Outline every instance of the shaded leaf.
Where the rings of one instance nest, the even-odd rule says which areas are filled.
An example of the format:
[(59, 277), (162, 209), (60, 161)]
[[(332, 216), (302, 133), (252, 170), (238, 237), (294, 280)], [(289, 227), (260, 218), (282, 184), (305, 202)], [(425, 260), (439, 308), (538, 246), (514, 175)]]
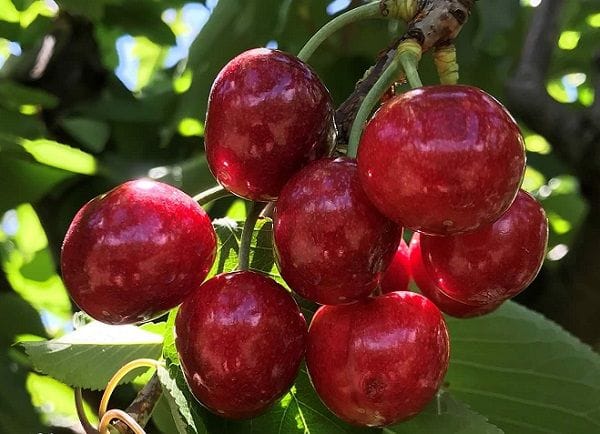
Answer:
[(73, 173), (32, 162), (26, 161), (16, 158), (2, 156), (0, 159), (0, 212), (12, 208), (21, 203), (28, 202), (34, 202), (62, 182), (72, 177)]
[(42, 90), (36, 89), (22, 85), (11, 80), (0, 80), (0, 104), (10, 109), (19, 110), (20, 107), (24, 105), (39, 105), (48, 108), (53, 108), (57, 106), (58, 102), (58, 98)]
[(161, 15), (165, 8), (162, 2), (158, 2), (145, 0), (129, 0), (118, 2), (112, 2), (105, 7), (104, 14), (104, 19), (113, 26), (120, 28), (126, 33), (136, 36), (145, 36), (154, 42), (160, 45), (175, 45), (176, 42), (174, 34), (168, 25), (161, 19)]
[(423, 434), (440, 433), (465, 434), (501, 434), (505, 432), (488, 422), (487, 418), (476, 413), (463, 403), (459, 401), (449, 393), (441, 391), (421, 414), (406, 422), (382, 429), (384, 434)]
[(87, 149), (92, 152), (97, 153), (101, 152), (104, 148), (110, 136), (110, 128), (107, 123), (91, 119), (81, 118), (66, 118), (61, 121), (61, 126)]
[(508, 302), (497, 311), (484, 317), (468, 320), (448, 320), (452, 349), (450, 369), (446, 379), (449, 384), (449, 391), (479, 412), (488, 416), (491, 422), (509, 432), (527, 433), (591, 433), (600, 431), (600, 356), (555, 324), (542, 316), (513, 302)]

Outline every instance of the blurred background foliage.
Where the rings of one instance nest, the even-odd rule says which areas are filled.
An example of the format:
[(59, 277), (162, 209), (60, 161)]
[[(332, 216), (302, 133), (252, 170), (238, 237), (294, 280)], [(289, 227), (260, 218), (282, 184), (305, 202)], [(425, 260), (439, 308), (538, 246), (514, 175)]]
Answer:
[[(173, 0), (0, 0), (0, 256), (3, 271), (0, 275), (0, 433), (71, 432), (78, 429), (70, 389), (57, 381), (32, 373), (23, 355), (11, 345), (14, 341), (56, 337), (72, 329), (72, 307), (57, 270), (61, 240), (72, 217), (84, 202), (125, 180), (145, 176), (169, 182), (193, 195), (215, 184), (203, 156), (203, 125), (209, 88), (220, 67), (247, 47), (266, 46), (297, 53), (310, 36), (333, 15), (362, 2), (345, 0), (209, 0), (202, 2)], [(578, 178), (555, 153), (552, 144), (523, 124), (528, 153), (528, 167), (524, 187), (542, 201), (550, 219), (550, 244), (543, 275), (520, 301), (549, 315), (593, 345), (598, 345), (598, 322), (587, 324), (591, 331), (584, 332), (561, 311), (570, 295), (568, 276), (558, 294), (547, 282), (574, 272), (569, 260), (579, 238), (600, 233), (600, 220), (583, 232), (582, 226), (591, 209), (600, 207), (581, 195)], [(461, 82), (479, 86), (503, 101), (505, 84), (520, 54), (531, 16), (541, 0), (480, 0), (458, 41)], [(600, 39), (600, 0), (567, 1), (561, 17), (561, 29), (546, 86), (554, 100), (582, 109), (594, 104), (592, 56)], [(356, 81), (402, 28), (398, 24), (371, 20), (342, 30), (317, 51), (311, 62), (339, 104), (350, 94)], [(244, 208), (241, 201), (221, 201), (210, 210), (213, 216), (222, 216), (228, 209), (233, 218), (243, 218)], [(422, 64), (423, 82), (435, 83), (433, 63), (426, 55)], [(596, 293), (600, 290), (599, 261), (596, 270), (586, 282)], [(122, 391), (115, 399), (130, 400), (134, 391)], [(597, 249), (583, 254), (597, 256)]]

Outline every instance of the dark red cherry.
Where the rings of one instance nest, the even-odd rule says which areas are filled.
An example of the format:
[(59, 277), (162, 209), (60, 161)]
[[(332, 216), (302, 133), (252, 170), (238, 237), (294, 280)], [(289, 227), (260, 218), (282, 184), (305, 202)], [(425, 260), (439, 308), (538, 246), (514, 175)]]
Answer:
[(80, 308), (97, 320), (111, 324), (127, 324), (151, 319), (180, 304), (187, 295), (201, 285), (214, 261), (216, 253), (216, 236), (209, 218), (202, 208), (190, 197), (172, 186), (148, 180), (137, 180), (122, 184), (104, 195), (98, 196), (82, 207), (73, 220), (63, 242), (61, 258), (62, 276), (71, 297)]
[(449, 237), (421, 236), (420, 243), (424, 265), (434, 281), (441, 290), (450, 297), (463, 303), (475, 305), (488, 305), (516, 296), (532, 282), (542, 266), (548, 238), (548, 225), (544, 210), (536, 200), (524, 191), (520, 191), (516, 199), (509, 209), (500, 219), (473, 232)]
[(305, 320), (293, 298), (283, 287), (273, 280), (261, 274), (249, 271), (242, 271), (215, 276), (206, 282), (183, 303), (177, 315), (175, 327), (177, 348), (186, 380), (194, 396), (211, 411), (223, 417), (237, 419), (254, 417), (263, 412), (290, 388), (298, 372), (301, 360), (305, 352), (307, 332)]
[(205, 139), (206, 152), (210, 169), (220, 184), (236, 195), (256, 201), (270, 201), (277, 198), (281, 189), (290, 177), (309, 161), (327, 154), (332, 146), (334, 129), (332, 101), (328, 91), (310, 67), (294, 56), (275, 50), (260, 48), (247, 51), (234, 58), (221, 70), (211, 89), (206, 120)]
[(407, 244), (402, 240), (401, 240), (393, 259), (383, 276), (380, 282), (382, 293), (387, 293), (397, 291), (407, 291), (410, 277), (409, 250)]
[(435, 283), (425, 268), (422, 260), (420, 244), (420, 234), (415, 232), (410, 242), (409, 253), (410, 266), (411, 274), (421, 293), (434, 303), (444, 313), (457, 318), (468, 318), (480, 316), (491, 312), (495, 310), (502, 304), (504, 300), (502, 300), (485, 305), (474, 306), (459, 302), (447, 296)]
[(347, 303), (368, 296), (378, 284), (381, 275), (388, 266), (397, 248), (403, 230), (380, 214), (369, 202), (360, 184), (355, 161), (347, 158), (317, 160), (303, 169), (286, 184), (276, 204), (274, 215), (274, 244), (277, 263), (282, 276), (292, 289), (303, 297), (321, 304), (334, 304)]
[(358, 162), (361, 181), (369, 198), (382, 213), (401, 225), (424, 233), (444, 235), (465, 232), (494, 221), (510, 206), (518, 191), (525, 170), (525, 152), (523, 138), (515, 121), (501, 104), (480, 89), (464, 86), (432, 86), (413, 90), (393, 98), (379, 109), (365, 128), (358, 151)]
[(436, 306), (422, 295), (409, 292), (393, 292), (375, 298), (371, 298), (347, 305), (321, 307), (316, 313), (310, 326), (306, 358), (307, 368), (316, 391), (326, 406), (340, 418), (352, 424), (364, 426), (384, 426), (410, 418), (420, 412), (433, 397), (441, 385), (448, 366), (449, 354), (449, 339), (444, 319)]

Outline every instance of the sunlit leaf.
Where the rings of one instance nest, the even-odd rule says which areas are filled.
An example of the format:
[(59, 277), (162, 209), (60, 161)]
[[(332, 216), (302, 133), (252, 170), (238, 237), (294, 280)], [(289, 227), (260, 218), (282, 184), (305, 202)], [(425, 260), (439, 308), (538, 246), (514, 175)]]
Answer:
[(25, 150), (31, 154), (38, 162), (54, 167), (80, 174), (92, 175), (96, 173), (97, 169), (97, 161), (93, 156), (75, 148), (54, 141), (43, 139), (37, 140), (23, 140), (21, 143)]
[[(122, 366), (128, 362), (139, 358), (150, 358), (157, 359), (161, 353), (163, 339), (162, 335), (149, 332), (134, 326), (110, 326), (97, 322), (93, 322), (60, 338), (42, 342), (28, 342), (20, 344), (37, 370), (73, 387), (81, 387), (96, 390), (103, 389), (114, 373)], [(130, 381), (141, 372), (135, 372), (125, 377), (122, 383)]]
[[(41, 375), (34, 373), (30, 373), (27, 377), (26, 387), (30, 395), (33, 404), (41, 415), (43, 420), (47, 425), (54, 426), (74, 426), (79, 425), (79, 421), (74, 404), (74, 390), (70, 387), (50, 377)], [(98, 423), (95, 413), (88, 404), (84, 402), (84, 407), (91, 423), (96, 424)]]

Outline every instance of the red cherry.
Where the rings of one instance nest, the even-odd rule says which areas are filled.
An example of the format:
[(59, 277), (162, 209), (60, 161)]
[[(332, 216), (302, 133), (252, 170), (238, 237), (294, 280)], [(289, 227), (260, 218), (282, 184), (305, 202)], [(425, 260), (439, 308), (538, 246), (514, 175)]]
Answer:
[(396, 291), (407, 291), (410, 278), (409, 250), (407, 245), (402, 239), (391, 263), (383, 275), (380, 285), (383, 294)]
[(441, 313), (433, 303), (419, 294), (407, 292), (393, 292), (375, 298), (371, 298), (347, 305), (321, 307), (314, 316), (309, 331), (306, 361), (311, 380), (319, 396), (326, 406), (340, 418), (352, 424), (364, 426), (384, 426), (410, 418), (420, 412), (433, 397), (441, 385), (448, 366), (449, 354), (449, 340), (445, 323)]
[(422, 258), (426, 268), (436, 284), (448, 296), (463, 303), (480, 306), (501, 301), (515, 296), (523, 290), (534, 280), (542, 265), (548, 238), (548, 225), (544, 210), (536, 200), (524, 191), (520, 191), (516, 199), (507, 212), (497, 221), (470, 233), (448, 237), (421, 236)]
[(217, 276), (207, 281), (183, 303), (177, 315), (175, 327), (177, 348), (186, 380), (194, 396), (211, 411), (223, 417), (237, 419), (254, 417), (263, 412), (290, 388), (298, 372), (301, 360), (305, 352), (307, 331), (305, 320), (293, 298), (281, 285), (264, 275), (249, 271), (241, 271)]
[(429, 299), (443, 312), (451, 316), (459, 318), (469, 318), (483, 315), (491, 312), (497, 309), (503, 303), (504, 299), (487, 305), (476, 306), (465, 304), (448, 297), (435, 283), (430, 276), (424, 266), (421, 254), (420, 239), (420, 234), (415, 232), (411, 240), (409, 250), (409, 256), (411, 273), (414, 280), (423, 295)]
[(396, 97), (382, 106), (366, 127), (360, 143), (358, 158), (359, 172), (366, 194), (381, 212), (399, 224), (420, 232), (444, 235), (465, 232), (494, 221), (508, 208), (516, 196), (525, 168), (525, 156), (524, 143), (517, 125), (508, 112), (493, 98), (481, 90), (465, 86), (433, 86), (413, 90)]
[(151, 319), (180, 304), (189, 293), (201, 285), (214, 261), (216, 253), (216, 236), (210, 220), (202, 208), (189, 196), (177, 189), (168, 185), (148, 180), (137, 180), (122, 184), (104, 195), (96, 197), (81, 208), (73, 220), (64, 239), (61, 256), (62, 277), (72, 298), (79, 307), (95, 319), (110, 324), (127, 324)]
[(282, 276), (292, 289), (305, 298), (321, 304), (337, 304), (350, 302), (368, 296), (376, 287), (382, 273), (388, 266), (396, 250), (403, 230), (380, 214), (367, 199), (360, 184), (355, 161), (347, 158), (317, 160), (303, 169), (286, 184), (276, 204), (274, 215), (274, 242), (276, 259)]
[(247, 51), (234, 58), (222, 69), (214, 83), (210, 94), (206, 121), (205, 142), (207, 156), (210, 169), (220, 183), (232, 193), (251, 200), (264, 201), (276, 200), (283, 186), (291, 176), (309, 161), (327, 154), (331, 148), (334, 130), (332, 101), (328, 91), (310, 67), (295, 57), (279, 51), (260, 48)]

